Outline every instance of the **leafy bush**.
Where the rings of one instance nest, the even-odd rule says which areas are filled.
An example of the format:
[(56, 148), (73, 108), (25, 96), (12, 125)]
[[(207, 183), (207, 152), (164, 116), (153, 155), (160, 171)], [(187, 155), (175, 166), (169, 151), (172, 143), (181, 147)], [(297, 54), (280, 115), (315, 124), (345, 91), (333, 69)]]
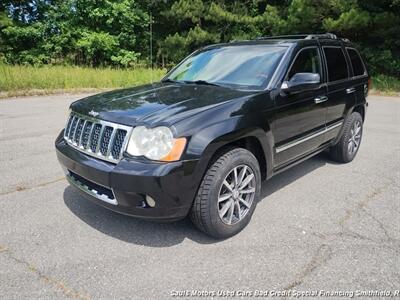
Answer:
[[(358, 44), (373, 74), (383, 74), (400, 78), (400, 0), (294, 0), (281, 1), (273, 0), (169, 0), (159, 1), (137, 0), (70, 0), (58, 1), (54, 0), (38, 1), (2, 0), (0, 4), (0, 57), (9, 64), (71, 64), (93, 66), (129, 67), (140, 62), (150, 64), (150, 38), (152, 39), (156, 63), (163, 66), (176, 63), (195, 49), (211, 43), (227, 42), (240, 39), (252, 39), (262, 36), (281, 34), (312, 33), (331, 32), (350, 39)], [(150, 35), (150, 24), (154, 31)]]

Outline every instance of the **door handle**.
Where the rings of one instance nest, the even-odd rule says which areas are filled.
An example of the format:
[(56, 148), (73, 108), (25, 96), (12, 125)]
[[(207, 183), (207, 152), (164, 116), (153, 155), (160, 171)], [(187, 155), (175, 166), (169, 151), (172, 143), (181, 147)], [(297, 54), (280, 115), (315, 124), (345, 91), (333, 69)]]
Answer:
[(315, 103), (318, 103), (316, 104), (324, 102), (328, 100), (328, 97), (326, 96), (319, 96), (321, 97), (317, 97), (314, 99)]
[(349, 94), (353, 93), (357, 90), (353, 87), (349, 88), (346, 89), (346, 93)]

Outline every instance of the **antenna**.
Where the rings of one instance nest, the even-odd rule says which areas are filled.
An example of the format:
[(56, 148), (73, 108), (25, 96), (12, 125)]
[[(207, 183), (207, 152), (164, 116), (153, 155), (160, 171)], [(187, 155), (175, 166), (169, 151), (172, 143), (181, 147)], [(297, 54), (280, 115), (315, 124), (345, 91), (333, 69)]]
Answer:
[(149, 13), (150, 19), (150, 56), (151, 74), (151, 82), (153, 85), (153, 51), (152, 34), (153, 34), (152, 31), (152, 11), (150, 7), (150, 15)]

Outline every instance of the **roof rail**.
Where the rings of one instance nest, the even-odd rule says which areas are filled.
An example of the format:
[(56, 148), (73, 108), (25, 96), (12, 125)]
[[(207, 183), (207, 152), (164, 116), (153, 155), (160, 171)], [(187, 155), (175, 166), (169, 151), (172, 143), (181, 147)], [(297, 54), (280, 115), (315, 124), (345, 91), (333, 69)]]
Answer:
[(277, 39), (303, 39), (307, 37), (309, 35), (305, 34), (300, 34), (296, 35), (286, 35), (272, 36), (260, 37), (256, 38), (256, 40), (260, 40)]
[[(262, 37), (256, 38), (256, 40), (260, 40), (279, 39), (333, 39), (337, 40), (338, 38), (335, 34), (329, 33), (325, 33), (323, 34), (304, 34), (290, 35), (270, 36), (266, 37)], [(341, 39), (341, 40), (345, 41), (349, 41), (346, 39)]]
[(308, 35), (305, 39), (337, 39), (337, 36), (334, 34), (330, 33), (327, 33), (323, 34), (312, 34)]

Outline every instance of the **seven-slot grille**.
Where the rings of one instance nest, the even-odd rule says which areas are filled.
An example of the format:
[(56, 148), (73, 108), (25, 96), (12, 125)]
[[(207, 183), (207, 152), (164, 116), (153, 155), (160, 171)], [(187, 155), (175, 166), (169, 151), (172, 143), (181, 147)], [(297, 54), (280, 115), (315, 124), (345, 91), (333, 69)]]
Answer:
[(120, 160), (128, 139), (131, 127), (104, 121), (81, 115), (74, 112), (70, 114), (64, 133), (64, 137), (68, 144), (78, 150), (101, 159), (116, 163)]

